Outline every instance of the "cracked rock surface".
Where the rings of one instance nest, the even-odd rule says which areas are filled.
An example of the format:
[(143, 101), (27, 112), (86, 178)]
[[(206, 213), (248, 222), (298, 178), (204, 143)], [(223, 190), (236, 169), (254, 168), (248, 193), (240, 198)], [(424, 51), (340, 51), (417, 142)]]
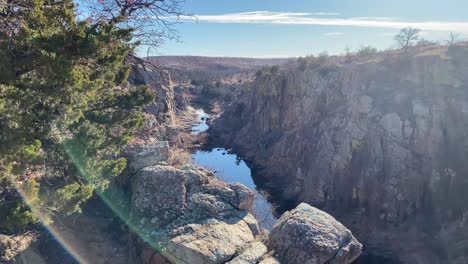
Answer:
[(320, 264), (324, 263), (337, 264), (339, 263), (346, 264), (350, 263), (360, 256), (362, 250), (362, 246), (348, 229), (328, 214), (307, 204), (303, 203), (296, 208), (286, 213), (278, 220), (270, 234), (270, 246), (282, 263), (301, 264)]

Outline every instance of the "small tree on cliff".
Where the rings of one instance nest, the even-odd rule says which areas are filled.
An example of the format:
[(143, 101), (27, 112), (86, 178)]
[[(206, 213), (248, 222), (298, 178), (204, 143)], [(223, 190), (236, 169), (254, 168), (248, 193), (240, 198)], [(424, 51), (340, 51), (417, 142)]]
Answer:
[[(121, 149), (143, 124), (142, 108), (155, 98), (149, 87), (130, 87), (125, 83), (130, 69), (124, 62), (140, 42), (135, 41), (135, 30), (130, 26), (120, 26), (125, 20), (108, 20), (104, 19), (81, 21), (75, 16), (75, 7), (72, 0), (33, 0), (16, 1), (0, 0), (0, 200), (5, 202), (0, 203), (0, 230), (15, 230), (37, 221), (37, 214), (47, 220), (56, 215), (68, 215), (80, 211), (80, 205), (90, 197), (94, 189), (104, 190), (109, 182), (125, 168), (126, 160), (120, 157)], [(19, 194), (36, 210), (33, 214)], [(124, 7), (130, 5), (127, 15), (133, 10), (130, 3), (139, 1), (127, 1)]]
[(460, 34), (455, 33), (451, 32), (449, 36), (449, 40), (448, 38), (447, 43), (450, 47), (452, 47), (456, 46), (459, 41), (460, 35)]
[(407, 50), (409, 48), (414, 45), (415, 42), (419, 39), (419, 35), (421, 31), (420, 29), (411, 27), (407, 27), (400, 30), (399, 34), (397, 34), (394, 38), (400, 48)]

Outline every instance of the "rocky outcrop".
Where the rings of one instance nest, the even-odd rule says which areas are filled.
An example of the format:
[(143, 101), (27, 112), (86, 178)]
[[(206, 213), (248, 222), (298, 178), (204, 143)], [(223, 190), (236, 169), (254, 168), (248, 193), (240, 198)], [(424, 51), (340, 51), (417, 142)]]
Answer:
[(210, 219), (199, 224), (189, 224), (178, 229), (174, 230), (175, 233), (173, 238), (169, 240), (167, 247), (167, 253), (174, 257), (177, 263), (191, 263), (195, 264), (216, 263), (223, 263), (229, 260), (238, 253), (248, 244), (254, 240), (254, 236), (249, 227), (241, 218), (234, 218), (229, 222)]
[(134, 173), (146, 167), (167, 162), (169, 159), (169, 142), (165, 141), (159, 141), (151, 144), (141, 145), (131, 145), (127, 147), (124, 151), (124, 155), (126, 156), (128, 163), (128, 167), (127, 169), (129, 173)]
[(157, 93), (156, 101), (149, 106), (147, 110), (156, 117), (159, 123), (163, 123), (167, 125), (174, 125), (176, 121), (175, 117), (176, 113), (174, 89), (169, 72), (156, 67), (137, 58), (132, 58), (132, 70), (128, 80), (135, 85), (147, 85), (153, 89)]
[[(250, 213), (253, 207), (254, 193), (246, 187), (237, 183), (227, 184), (215, 178), (211, 172), (198, 168), (187, 166), (183, 169), (178, 169), (163, 163), (140, 169), (133, 177), (130, 216), (131, 229), (142, 242), (140, 257), (145, 263), (183, 263), (198, 264), (221, 263), (249, 264), (264, 263), (280, 263), (273, 254), (277, 254), (283, 263), (296, 263), (300, 260), (315, 262), (304, 262), (321, 264), (328, 263), (347, 264), (360, 253), (360, 245), (347, 229), (330, 216), (305, 204), (282, 217), (271, 234), (271, 249), (261, 241), (261, 231), (258, 222)], [(150, 156), (147, 151), (158, 151), (160, 148), (130, 148), (134, 150), (145, 152), (145, 156)], [(138, 152), (133, 156), (142, 156)], [(307, 223), (302, 226), (298, 223)]]
[(468, 260), (457, 252), (468, 251), (468, 236), (459, 236), (454, 240), (442, 240), (448, 229), (461, 233), (467, 228), (463, 217), (468, 211), (467, 197), (468, 181), (468, 48), (461, 46), (448, 49), (441, 47), (424, 49), (413, 54), (387, 53), (370, 60), (320, 63), (312, 59), (304, 65), (290, 65), (279, 71), (264, 71), (258, 74), (254, 84), (243, 92), (212, 126), (211, 134), (227, 147), (232, 147), (253, 163), (258, 173), (269, 180), (283, 199), (292, 199), (298, 202), (306, 202), (330, 212), (352, 230), (355, 235), (377, 254), (385, 254), (406, 263), (462, 263)]
[(254, 197), (252, 191), (240, 184), (228, 185), (216, 179), (212, 173), (199, 169), (188, 167), (182, 171), (166, 165), (156, 165), (141, 169), (134, 177), (131, 206), (131, 222), (133, 223), (135, 232), (148, 244), (159, 251), (169, 261), (173, 263), (224, 263), (234, 258), (252, 243), (259, 232), (258, 222), (249, 212), (252, 208)]
[(362, 246), (356, 239), (349, 230), (336, 220), (332, 216), (309, 205), (302, 203), (295, 209), (286, 213), (278, 220), (270, 234), (270, 246), (274, 250), (275, 254), (283, 263), (298, 264), (314, 264), (327, 263), (334, 264), (338, 263), (349, 264), (361, 255)]
[(140, 171), (135, 183), (135, 187), (132, 196), (132, 207), (134, 216), (137, 215), (143, 223), (147, 219), (156, 227), (164, 226), (173, 221), (183, 213), (186, 207), (186, 195), (185, 176), (183, 172), (169, 166), (155, 166), (145, 168)]

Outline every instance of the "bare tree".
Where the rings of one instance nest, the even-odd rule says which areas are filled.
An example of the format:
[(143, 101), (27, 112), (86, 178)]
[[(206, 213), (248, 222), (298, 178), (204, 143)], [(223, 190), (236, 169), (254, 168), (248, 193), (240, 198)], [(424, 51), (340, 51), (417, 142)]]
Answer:
[(414, 44), (419, 38), (419, 34), (421, 31), (420, 29), (411, 27), (407, 27), (400, 30), (399, 34), (397, 34), (394, 38), (400, 48), (402, 48), (406, 50)]
[(447, 40), (447, 44), (452, 47), (456, 45), (459, 41), (460, 34), (456, 33), (450, 32), (449, 39)]
[(345, 50), (345, 56), (347, 57), (351, 56), (351, 47), (350, 49), (349, 45), (346, 45), (344, 52)]
[(179, 35), (174, 26), (179, 23), (181, 17), (190, 16), (182, 11), (185, 0), (83, 0), (82, 4), (78, 9), (88, 20), (99, 21), (104, 21), (115, 24), (124, 29), (134, 29), (134, 40), (139, 42), (140, 46), (145, 46), (149, 48), (155, 48), (168, 39), (175, 40), (179, 40)]

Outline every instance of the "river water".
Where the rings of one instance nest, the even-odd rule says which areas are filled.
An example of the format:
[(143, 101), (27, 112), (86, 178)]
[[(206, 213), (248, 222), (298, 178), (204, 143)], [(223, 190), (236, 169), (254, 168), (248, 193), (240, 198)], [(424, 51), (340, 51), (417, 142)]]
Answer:
[[(268, 193), (258, 188), (253, 179), (251, 170), (243, 160), (237, 155), (224, 148), (214, 148), (208, 151), (202, 150), (196, 150), (192, 155), (195, 164), (213, 171), (216, 176), (228, 183), (238, 182), (253, 190), (255, 194), (253, 213), (263, 228), (270, 230), (278, 218), (274, 215), (274, 205), (267, 200)], [(209, 127), (207, 123), (209, 116), (203, 109), (197, 109), (197, 122), (192, 128), (192, 134), (197, 135), (207, 130)]]

